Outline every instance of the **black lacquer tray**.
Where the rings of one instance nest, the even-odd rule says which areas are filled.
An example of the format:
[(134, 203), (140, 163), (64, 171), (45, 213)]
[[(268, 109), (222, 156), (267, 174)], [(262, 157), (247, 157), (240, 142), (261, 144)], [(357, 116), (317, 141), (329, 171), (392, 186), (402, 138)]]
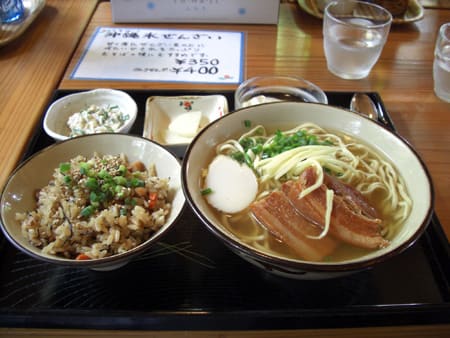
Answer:
[[(118, 270), (102, 272), (56, 266), (30, 258), (17, 250), (0, 234), (0, 327), (10, 327), (149, 330), (233, 330), (296, 329), (435, 324), (450, 323), (450, 263), (449, 244), (435, 215), (424, 235), (415, 244), (400, 255), (371, 269), (341, 278), (318, 281), (294, 280), (279, 277), (258, 269), (233, 253), (205, 228), (187, 206), (183, 215), (174, 229), (152, 249), (139, 258)], [(146, 97), (154, 95), (211, 94), (207, 92), (143, 91), (129, 91), (139, 104), (139, 115), (132, 133), (142, 135)], [(23, 158), (54, 142), (43, 132), (41, 120)], [(352, 93), (342, 92), (328, 92), (329, 104), (348, 107)], [(388, 127), (394, 128), (378, 93), (369, 93), (387, 115)], [(233, 92), (225, 92), (230, 107), (234, 107)], [(57, 91), (53, 99), (73, 92)], [(183, 149), (171, 149), (182, 157)]]

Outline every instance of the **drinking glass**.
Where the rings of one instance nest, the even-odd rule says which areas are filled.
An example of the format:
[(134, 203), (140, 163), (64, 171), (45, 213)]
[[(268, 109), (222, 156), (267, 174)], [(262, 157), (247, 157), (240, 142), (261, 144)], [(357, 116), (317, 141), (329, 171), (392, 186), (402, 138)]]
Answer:
[(436, 42), (434, 54), (433, 72), (434, 84), (434, 91), (438, 97), (445, 101), (450, 102), (450, 23), (446, 23), (441, 26), (438, 35)]
[(392, 16), (389, 11), (380, 6), (367, 2), (346, 0), (348, 1), (333, 1), (325, 8), (323, 24), (324, 48), (328, 70), (339, 77), (346, 79), (359, 79), (364, 78), (368, 75), (378, 59), (381, 53), (389, 32), (392, 20)]

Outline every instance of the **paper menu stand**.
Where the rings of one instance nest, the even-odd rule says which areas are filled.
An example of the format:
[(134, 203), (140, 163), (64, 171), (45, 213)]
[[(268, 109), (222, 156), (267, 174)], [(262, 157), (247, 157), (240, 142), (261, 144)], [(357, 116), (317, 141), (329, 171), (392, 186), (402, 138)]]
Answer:
[(161, 23), (165, 22), (192, 23), (222, 23), (261, 24), (278, 24), (278, 18), (280, 0), (111, 0), (113, 22), (118, 23), (153, 23), (157, 22)]

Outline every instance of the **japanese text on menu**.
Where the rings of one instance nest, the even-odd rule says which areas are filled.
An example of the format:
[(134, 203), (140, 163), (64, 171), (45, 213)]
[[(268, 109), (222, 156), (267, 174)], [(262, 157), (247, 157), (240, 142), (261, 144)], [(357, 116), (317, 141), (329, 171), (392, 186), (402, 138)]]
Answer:
[(101, 79), (133, 81), (191, 82), (208, 83), (228, 83), (232, 84), (241, 82), (243, 74), (243, 34), (239, 32), (176, 30), (148, 29), (118, 28), (100, 27), (95, 32), (74, 71), (70, 77), (74, 79)]

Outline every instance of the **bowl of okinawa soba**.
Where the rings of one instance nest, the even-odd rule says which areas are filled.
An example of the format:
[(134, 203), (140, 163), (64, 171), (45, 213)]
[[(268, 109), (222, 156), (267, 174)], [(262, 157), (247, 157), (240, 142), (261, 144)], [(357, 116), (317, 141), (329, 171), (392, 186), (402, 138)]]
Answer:
[(182, 184), (187, 201), (205, 226), (234, 252), (244, 259), (265, 270), (283, 276), (302, 279), (332, 278), (367, 269), (394, 257), (415, 243), (427, 227), (432, 213), (434, 196), (432, 184), (427, 168), (417, 153), (403, 138), (372, 120), (344, 109), (317, 103), (277, 102), (242, 108), (213, 122), (198, 134), (187, 149), (182, 167)]

